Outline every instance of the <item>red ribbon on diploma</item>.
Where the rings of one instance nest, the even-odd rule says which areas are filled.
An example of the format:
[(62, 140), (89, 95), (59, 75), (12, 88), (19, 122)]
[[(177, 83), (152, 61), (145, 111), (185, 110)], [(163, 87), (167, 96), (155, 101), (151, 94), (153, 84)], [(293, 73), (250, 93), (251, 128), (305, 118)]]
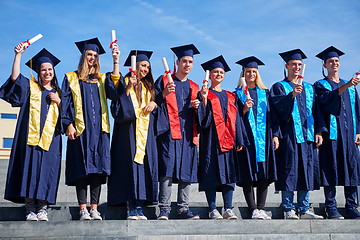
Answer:
[(113, 48), (113, 44), (117, 43), (117, 40), (115, 40), (110, 43), (110, 48)]
[(171, 75), (171, 70), (167, 70), (169, 71), (165, 71), (164, 76), (165, 76), (170, 73)]
[(249, 95), (248, 86), (246, 86), (244, 92), (245, 95)]
[(134, 70), (131, 68), (129, 68), (129, 71), (135, 75), (136, 75), (136, 70)]

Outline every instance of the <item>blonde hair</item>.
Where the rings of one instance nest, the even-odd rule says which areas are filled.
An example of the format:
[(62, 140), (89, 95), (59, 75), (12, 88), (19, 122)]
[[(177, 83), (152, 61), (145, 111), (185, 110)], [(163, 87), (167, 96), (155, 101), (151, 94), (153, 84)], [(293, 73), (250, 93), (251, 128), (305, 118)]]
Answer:
[(96, 62), (95, 62), (94, 66), (90, 67), (89, 66), (87, 61), (85, 61), (85, 59), (89, 50), (87, 50), (81, 55), (78, 67), (78, 78), (81, 80), (85, 81), (87, 80), (89, 75), (93, 75), (95, 80), (100, 78), (99, 74), (100, 72), (100, 64), (99, 55), (97, 54)]
[[(261, 89), (268, 89), (265, 85), (262, 80), (259, 72), (257, 68), (256, 71), (256, 77), (255, 82), (256, 86), (257, 86)], [(243, 85), (240, 79), (242, 77), (244, 77), (245, 71), (244, 73), (244, 68), (241, 72), (237, 87), (239, 88), (244, 87), (246, 87), (241, 85)]]

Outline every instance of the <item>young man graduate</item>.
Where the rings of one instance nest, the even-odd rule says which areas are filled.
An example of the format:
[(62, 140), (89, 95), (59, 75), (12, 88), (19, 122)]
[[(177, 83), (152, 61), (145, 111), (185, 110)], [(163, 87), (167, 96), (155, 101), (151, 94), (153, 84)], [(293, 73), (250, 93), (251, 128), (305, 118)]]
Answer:
[(284, 209), (284, 219), (299, 219), (295, 211), (295, 206), (293, 201), (294, 195), (294, 191), (297, 191), (297, 198), (300, 218), (316, 219), (324, 217), (315, 214), (309, 210), (310, 206), (309, 199), (309, 191), (319, 189), (319, 179), (318, 164), (316, 146), (321, 145), (322, 141), (321, 132), (326, 130), (322, 119), (317, 108), (314, 91), (312, 85), (305, 82), (301, 84), (298, 77), (302, 64), (302, 59), (307, 58), (300, 48), (279, 54), (286, 63), (287, 77), (282, 81), (276, 83), (272, 86), (270, 94), (271, 111), (275, 111), (276, 122), (278, 122), (282, 136), (279, 136), (279, 148), (276, 152), (278, 180), (275, 184), (275, 189), (282, 192), (282, 205)]
[(171, 48), (178, 58), (176, 62), (178, 69), (172, 77), (174, 82), (168, 80), (166, 76), (161, 76), (156, 80), (155, 85), (156, 102), (158, 106), (157, 125), (156, 127), (159, 158), (159, 179), (160, 183), (159, 196), (159, 201), (160, 213), (158, 217), (159, 220), (168, 220), (171, 208), (171, 189), (173, 181), (178, 183), (178, 218), (185, 219), (199, 219), (199, 216), (194, 215), (189, 208), (189, 193), (191, 183), (197, 182), (197, 153), (198, 135), (196, 127), (195, 112), (199, 105), (199, 100), (196, 99), (198, 91), (198, 85), (188, 79), (188, 75), (192, 69), (194, 61), (193, 55), (200, 53), (193, 44)]
[(327, 76), (324, 74), (324, 79), (318, 81), (314, 84), (315, 90), (319, 98), (319, 102), (322, 110), (328, 132), (324, 134), (324, 143), (319, 149), (319, 156), (321, 179), (321, 184), (324, 188), (326, 212), (328, 219), (345, 219), (337, 210), (336, 195), (336, 186), (344, 186), (346, 202), (346, 217), (350, 219), (360, 218), (360, 213), (357, 209), (356, 198), (356, 189), (360, 182), (360, 158), (359, 151), (357, 146), (360, 145), (360, 117), (359, 98), (355, 87), (359, 82), (359, 78), (352, 78), (349, 82), (339, 78), (340, 58), (344, 53), (332, 46), (315, 56), (323, 60), (323, 67), (327, 69)]

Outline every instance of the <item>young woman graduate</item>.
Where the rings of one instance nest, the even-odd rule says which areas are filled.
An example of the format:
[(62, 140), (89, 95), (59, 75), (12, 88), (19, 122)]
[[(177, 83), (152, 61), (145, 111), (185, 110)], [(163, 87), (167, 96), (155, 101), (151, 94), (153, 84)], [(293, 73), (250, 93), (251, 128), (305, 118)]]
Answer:
[[(62, 90), (62, 124), (68, 138), (66, 158), (66, 176), (65, 183), (70, 186), (76, 186), (77, 197), (80, 209), (80, 220), (102, 220), (100, 214), (97, 210), (100, 194), (102, 184), (106, 183), (106, 176), (110, 174), (110, 139), (109, 135), (110, 129), (107, 102), (107, 98), (114, 100), (118, 97), (112, 80), (106, 77), (106, 74), (100, 73), (100, 66), (99, 55), (105, 53), (103, 48), (97, 38), (75, 43), (82, 54), (80, 60), (77, 71), (67, 73), (63, 81)], [(91, 206), (90, 215), (87, 209), (87, 185), (90, 185)]]
[(344, 80), (339, 77), (340, 60), (339, 57), (345, 53), (331, 46), (315, 56), (323, 60), (323, 66), (327, 71), (327, 75), (323, 74), (325, 78), (314, 83), (315, 90), (318, 95), (319, 100), (328, 131), (323, 135), (324, 139), (323, 145), (319, 149), (319, 155), (321, 178), (321, 184), (324, 188), (326, 212), (328, 219), (343, 219), (344, 217), (337, 211), (336, 194), (336, 186), (344, 186), (344, 190), (346, 201), (346, 217), (350, 219), (360, 218), (360, 212), (357, 210), (356, 195), (357, 186), (360, 185), (360, 156), (358, 148), (360, 144), (360, 108), (358, 92), (355, 87), (359, 84), (359, 78), (353, 78), (349, 81)]
[[(235, 151), (240, 151), (244, 145), (242, 132), (243, 128), (243, 124), (237, 110), (235, 94), (222, 89), (221, 84), (225, 77), (225, 72), (231, 71), (222, 55), (202, 64), (203, 70), (210, 70), (209, 78), (211, 79), (211, 86), (209, 90), (206, 84), (204, 84), (199, 94), (200, 104), (198, 110), (198, 120), (200, 128), (199, 161), (199, 169), (198, 173), (199, 183), (199, 190), (205, 192), (209, 207), (209, 218), (214, 219), (238, 219), (232, 210), (232, 204), (233, 192), (235, 187), (236, 177), (235, 165), (234, 161), (236, 156)], [(216, 208), (216, 191), (222, 192), (224, 204), (224, 210), (222, 216)]]
[[(270, 94), (270, 102), (275, 122), (278, 122), (281, 133), (279, 137), (279, 149), (275, 152), (277, 167), (277, 180), (275, 183), (275, 189), (281, 192), (285, 219), (297, 219), (301, 218), (310, 219), (322, 219), (323, 217), (316, 214), (310, 210), (310, 191), (319, 189), (320, 185), (319, 166), (316, 147), (321, 145), (322, 141), (322, 132), (326, 130), (324, 122), (319, 110), (314, 90), (312, 85), (306, 82), (300, 83), (298, 77), (303, 61), (307, 57), (300, 49), (296, 49), (279, 54), (286, 63), (287, 77), (283, 80), (274, 84), (271, 89)], [(296, 210), (294, 202), (294, 191), (297, 191), (298, 215), (296, 214)]]
[(26, 48), (22, 49), (22, 42), (15, 47), (15, 56), (11, 76), (0, 89), (0, 97), (11, 104), (14, 107), (20, 107), (20, 110), (9, 162), (5, 193), (5, 199), (18, 203), (25, 203), (26, 213), (26, 220), (31, 221), (48, 221), (46, 209), (48, 204), (55, 204), (60, 176), (61, 158), (61, 132), (60, 111), (59, 107), (60, 103), (59, 90), (54, 68), (60, 61), (44, 48), (25, 64), (38, 74), (37, 81), (32, 75), (30, 80), (20, 73), (20, 66), (21, 58)]
[[(274, 150), (278, 149), (279, 143), (278, 137), (273, 137), (273, 131), (270, 112), (269, 97), (269, 91), (265, 86), (261, 79), (258, 69), (258, 65), (264, 65), (264, 63), (254, 56), (251, 56), (235, 62), (243, 67), (241, 75), (245, 81), (240, 81), (236, 91), (240, 115), (243, 119), (249, 144), (245, 146), (243, 151), (238, 152), (236, 161), (237, 171), (237, 185), (243, 187), (244, 195), (248, 206), (252, 212), (252, 219), (271, 219), (264, 210), (267, 195), (268, 185), (277, 180), (275, 156)], [(257, 204), (255, 199), (254, 188), (257, 188), (256, 194)]]
[[(117, 88), (119, 96), (118, 100), (112, 102), (111, 109), (115, 121), (112, 141), (111, 146), (111, 167), (112, 171), (108, 181), (108, 205), (114, 205), (124, 203), (128, 203), (128, 220), (147, 220), (142, 208), (145, 202), (156, 202), (158, 193), (157, 156), (156, 142), (154, 131), (154, 111), (157, 105), (154, 101), (154, 81), (152, 75), (150, 61), (152, 51), (146, 51), (132, 50), (129, 54), (124, 66), (131, 66), (131, 56), (136, 56), (136, 69), (131, 68), (129, 73), (126, 74), (124, 79), (120, 78), (120, 82)], [(120, 77), (119, 69), (115, 67), (112, 75)], [(114, 59), (115, 63), (119, 61), (119, 55), (115, 55)], [(115, 50), (119, 47), (116, 45)]]

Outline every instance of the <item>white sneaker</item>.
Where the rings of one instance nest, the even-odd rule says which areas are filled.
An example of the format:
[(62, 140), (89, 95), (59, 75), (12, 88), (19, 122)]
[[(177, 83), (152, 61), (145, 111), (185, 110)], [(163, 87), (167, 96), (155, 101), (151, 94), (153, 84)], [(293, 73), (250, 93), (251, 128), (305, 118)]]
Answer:
[(284, 212), (284, 219), (299, 219), (299, 218), (296, 214), (294, 210), (289, 210), (291, 211)]
[(90, 216), (92, 220), (102, 220), (102, 216), (101, 218), (100, 214), (101, 216), (100, 212), (97, 211), (97, 209), (91, 209), (90, 212)]
[(250, 218), (255, 219), (263, 219), (260, 217), (259, 210), (258, 209), (254, 209), (252, 212), (252, 217)]
[(82, 221), (86, 220), (84, 221), (90, 220), (92, 219), (87, 209), (83, 209), (81, 210), (80, 211), (80, 220)]
[(233, 213), (232, 209), (226, 209), (223, 214), (223, 216), (222, 214), (223, 219), (236, 220), (238, 219), (236, 215)]
[(214, 211), (209, 212), (209, 217), (210, 219), (219, 220), (223, 219), (223, 217), (219, 212), (217, 209), (212, 210)]
[(325, 217), (318, 215), (317, 215), (313, 212), (309, 210), (308, 209), (305, 213), (300, 215), (300, 218), (303, 219), (322, 219)]
[(26, 216), (26, 221), (38, 221), (37, 215), (33, 212), (29, 212)]
[(38, 220), (41, 221), (49, 221), (47, 214), (47, 212), (42, 210), (43, 211), (39, 211), (37, 215)]
[(258, 210), (259, 212), (260, 219), (267, 220), (271, 220), (272, 218), (263, 210)]

